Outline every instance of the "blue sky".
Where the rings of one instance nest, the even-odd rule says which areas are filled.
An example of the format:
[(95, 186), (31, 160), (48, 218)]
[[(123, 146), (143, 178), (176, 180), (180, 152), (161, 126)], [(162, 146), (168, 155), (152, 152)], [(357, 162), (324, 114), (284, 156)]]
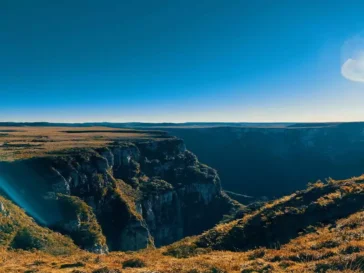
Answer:
[(343, 121), (364, 120), (364, 13), (364, 1), (332, 0), (300, 0), (292, 1), (278, 0), (224, 1), (210, 0), (98, 1), (90, 0), (54, 1), (0, 0), (0, 121), (52, 121), (69, 122), (92, 121), (145, 121), (149, 122), (220, 121), (274, 122), (283, 121)]

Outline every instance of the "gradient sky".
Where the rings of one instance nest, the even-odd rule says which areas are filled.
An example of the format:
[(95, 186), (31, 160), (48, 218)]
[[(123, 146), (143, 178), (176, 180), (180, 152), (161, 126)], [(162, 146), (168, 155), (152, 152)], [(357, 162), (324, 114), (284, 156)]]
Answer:
[(147, 122), (222, 121), (263, 122), (294, 121), (345, 121), (364, 120), (364, 1), (338, 0), (252, 0), (248, 1), (222, 0), (167, 0), (103, 1), (85, 0), (44, 1), (36, 0), (0, 0), (0, 121), (50, 121), (69, 122), (92, 121), (143, 121)]

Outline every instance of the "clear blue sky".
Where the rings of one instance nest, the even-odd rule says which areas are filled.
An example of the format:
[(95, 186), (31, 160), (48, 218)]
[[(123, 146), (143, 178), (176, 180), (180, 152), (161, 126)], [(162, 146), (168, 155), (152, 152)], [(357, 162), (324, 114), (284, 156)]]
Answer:
[(222, 0), (167, 0), (103, 1), (85, 0), (44, 1), (34, 0), (0, 0), (0, 121), (59, 121), (68, 122), (91, 121), (148, 121), (152, 122), (215, 121), (339, 121), (364, 120), (364, 2), (347, 0), (252, 0), (248, 1)]

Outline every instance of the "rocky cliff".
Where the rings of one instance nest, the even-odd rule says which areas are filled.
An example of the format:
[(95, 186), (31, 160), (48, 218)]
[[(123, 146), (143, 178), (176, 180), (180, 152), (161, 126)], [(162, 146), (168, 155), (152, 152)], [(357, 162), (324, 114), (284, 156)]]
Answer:
[(237, 127), (220, 125), (220, 127), (204, 128), (193, 127), (189, 128), (159, 128), (167, 131), (172, 135), (182, 138), (190, 149), (204, 162), (218, 171), (222, 181), (224, 181), (224, 189), (238, 193), (256, 197), (265, 196), (270, 198), (279, 197), (304, 188), (308, 182), (314, 182), (319, 179), (324, 179), (330, 177), (334, 179), (344, 179), (348, 177), (357, 176), (362, 174), (364, 163), (364, 123), (343, 123), (341, 124), (299, 124), (275, 128), (272, 123), (270, 127)]
[(197, 234), (212, 227), (238, 205), (225, 195), (221, 188), (219, 176), (215, 170), (199, 162), (196, 156), (187, 150), (182, 140), (173, 138), (161, 140), (114, 143), (106, 147), (94, 149), (71, 149), (55, 155), (12, 162), (0, 162), (1, 185), (4, 192), (43, 225), (70, 236), (76, 244), (85, 249), (98, 253), (104, 253), (110, 250), (135, 250), (152, 246), (159, 246), (171, 243), (187, 236)]

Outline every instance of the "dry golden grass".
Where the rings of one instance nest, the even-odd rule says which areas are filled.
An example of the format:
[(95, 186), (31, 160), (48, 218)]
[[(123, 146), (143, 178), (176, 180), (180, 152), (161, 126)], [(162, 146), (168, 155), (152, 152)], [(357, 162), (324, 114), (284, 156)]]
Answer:
[[(132, 253), (117, 252), (106, 255), (93, 254), (81, 251), (71, 256), (55, 257), (41, 252), (11, 251), (0, 249), (0, 272), (45, 272), (49, 273), (68, 272), (92, 272), (100, 268), (118, 269), (123, 272), (157, 272), (164, 273), (227, 272), (231, 273), (250, 272), (363, 272), (364, 264), (364, 212), (359, 212), (347, 218), (338, 220), (335, 226), (318, 228), (314, 232), (300, 236), (287, 244), (273, 249), (261, 248), (245, 252), (214, 251), (188, 258), (180, 259), (163, 255), (165, 248), (157, 249), (149, 249)], [(146, 263), (144, 268), (123, 268), (122, 263), (131, 259), (137, 259)], [(68, 268), (61, 268), (71, 264), (75, 265)]]
[[(163, 254), (168, 250), (169, 246), (158, 249), (148, 249), (137, 252), (114, 252), (107, 255), (99, 255), (77, 250), (73, 255), (65, 256), (54, 256), (40, 252), (15, 251), (0, 249), (0, 273), (11, 272), (78, 273), (92, 273), (101, 268), (117, 269), (122, 272), (157, 273), (220, 273), (225, 272), (238, 273), (263, 272), (363, 272), (364, 268), (364, 212), (360, 211), (326, 226), (312, 228), (308, 233), (301, 234), (284, 245), (277, 244), (275, 248), (259, 248), (243, 252), (213, 251), (206, 249), (199, 254), (186, 258), (176, 258)], [(123, 268), (123, 263), (129, 259), (139, 260), (146, 265), (141, 268)], [(186, 245), (194, 241), (195, 237), (183, 239), (181, 244)]]
[[(364, 272), (364, 212), (360, 211), (345, 218), (337, 220), (336, 223), (320, 227), (314, 227), (305, 233), (300, 234), (284, 245), (277, 244), (274, 248), (259, 248), (242, 252), (220, 251), (213, 251), (207, 248), (197, 251), (189, 258), (177, 258), (165, 255), (168, 250), (169, 246), (158, 249), (148, 249), (133, 253), (115, 252), (105, 255), (98, 255), (79, 250), (75, 250), (71, 255), (55, 256), (39, 251), (17, 251), (5, 248), (0, 248), (0, 273), (36, 273), (96, 273), (98, 269), (103, 268), (116, 269), (122, 272), (157, 273), (246, 273), (259, 272), (263, 273), (280, 272)], [(65, 149), (79, 147), (100, 147), (117, 140), (134, 139), (146, 139), (156, 136), (140, 131), (135, 132), (116, 130), (99, 127), (92, 127), (93, 132), (87, 132), (90, 128), (10, 127), (11, 128), (0, 127), (0, 160), (13, 160), (44, 155)], [(268, 203), (263, 207), (239, 220), (215, 227), (217, 233), (226, 234), (236, 225), (242, 225), (257, 214), (275, 209), (276, 216), (285, 215), (285, 203), (304, 198), (296, 193)], [(337, 190), (312, 201), (322, 206), (326, 206), (353, 192), (363, 192), (363, 186), (364, 176), (338, 181), (329, 180), (327, 184), (334, 183), (339, 184)], [(123, 263), (131, 259), (139, 260), (146, 265), (141, 268), (123, 268)], [(192, 244), (197, 237), (185, 239), (175, 244), (186, 245)], [(311, 184), (308, 190), (320, 189), (326, 187), (324, 183)], [(348, 185), (348, 181), (359, 183), (356, 185)], [(75, 131), (75, 133), (68, 133), (64, 131)], [(125, 187), (123, 193), (129, 190)], [(129, 209), (135, 210), (134, 206)]]
[(116, 129), (104, 127), (0, 127), (0, 161), (9, 161), (28, 158), (38, 156), (43, 156), (49, 153), (71, 148), (82, 148), (89, 147), (96, 148), (104, 146), (112, 142), (120, 140), (128, 140), (158, 138), (158, 132), (132, 130), (130, 129)]

